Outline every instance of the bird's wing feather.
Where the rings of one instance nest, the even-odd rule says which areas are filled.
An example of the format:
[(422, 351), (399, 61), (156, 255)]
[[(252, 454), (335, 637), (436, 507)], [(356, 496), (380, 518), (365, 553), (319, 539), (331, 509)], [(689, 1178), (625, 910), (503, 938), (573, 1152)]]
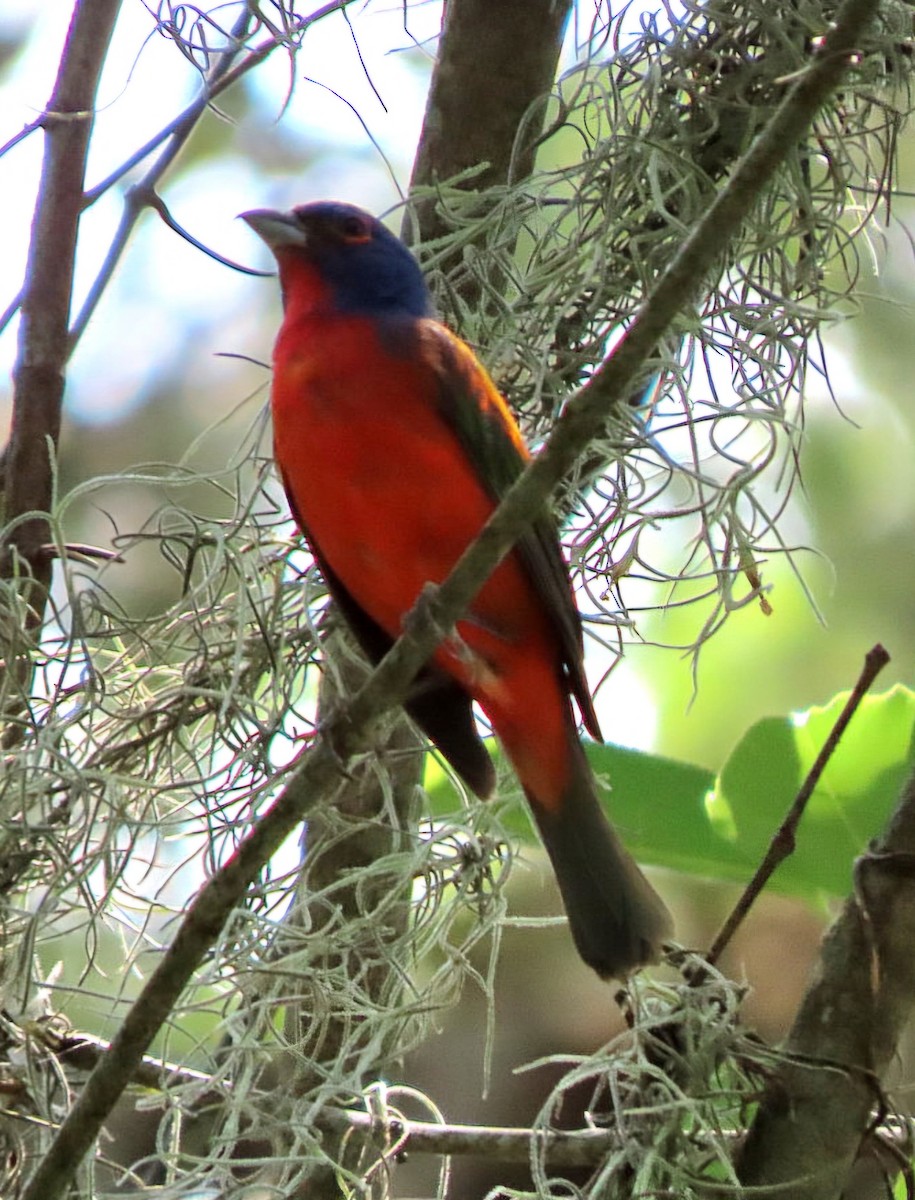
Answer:
[[(437, 322), (427, 320), (420, 323), (421, 352), (432, 367), (439, 382), (439, 402), (443, 414), (494, 501), (498, 503), (526, 467), (529, 457), (521, 436), (502, 396), (466, 344)], [(538, 518), (519, 540), (517, 550), (556, 631), (570, 690), (575, 696), (586, 728), (596, 739), (602, 737), (584, 672), (582, 627), (555, 525), (550, 515)]]

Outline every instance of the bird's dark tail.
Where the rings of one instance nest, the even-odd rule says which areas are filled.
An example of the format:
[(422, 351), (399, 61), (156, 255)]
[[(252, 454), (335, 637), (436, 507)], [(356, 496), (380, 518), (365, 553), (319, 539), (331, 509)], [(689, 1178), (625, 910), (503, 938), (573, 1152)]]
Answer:
[(596, 784), (576, 733), (570, 728), (572, 778), (555, 810), (547, 809), (528, 793), (528, 798), (540, 835), (553, 865), (576, 947), (584, 961), (602, 977), (624, 979), (635, 969), (658, 960), (664, 940), (672, 933), (673, 923), (670, 914), (612, 828), (597, 799)]

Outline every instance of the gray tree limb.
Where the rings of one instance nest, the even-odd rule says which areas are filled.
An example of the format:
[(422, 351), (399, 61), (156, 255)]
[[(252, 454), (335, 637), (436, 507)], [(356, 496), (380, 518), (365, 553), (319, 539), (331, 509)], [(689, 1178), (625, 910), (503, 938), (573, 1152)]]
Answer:
[(70, 355), (69, 324), (78, 227), (84, 204), (84, 178), (98, 84), (121, 0), (79, 0), (74, 8), (53, 91), (40, 121), (44, 137), (44, 155), (27, 261), (17, 359), (13, 370), (13, 410), (11, 432), (4, 465), (4, 517), (10, 529), (3, 559), (3, 575), (26, 574), (35, 582), (28, 590), (29, 630), (41, 626), (53, 559), (45, 548), (48, 541), (47, 523), (38, 515), (50, 510), (54, 483), (54, 459), (60, 431), (66, 365)]
[(742, 1183), (751, 1186), (790, 1185), (792, 1200), (838, 1200), (880, 1100), (880, 1081), (890, 1064), (915, 1002), (915, 776), (911, 777), (886, 832), (855, 865), (855, 890), (825, 937), (816, 974), (799, 1011), (785, 1048), (795, 1059), (779, 1071), (768, 1086), (737, 1165)]

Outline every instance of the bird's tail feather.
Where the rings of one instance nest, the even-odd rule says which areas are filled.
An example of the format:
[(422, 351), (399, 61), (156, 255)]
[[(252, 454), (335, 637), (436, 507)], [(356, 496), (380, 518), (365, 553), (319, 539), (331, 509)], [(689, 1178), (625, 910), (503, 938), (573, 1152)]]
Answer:
[(670, 913), (613, 830), (597, 798), (596, 785), (577, 735), (571, 733), (570, 746), (574, 738), (572, 779), (555, 811), (547, 810), (527, 794), (543, 843), (551, 859), (576, 946), (583, 960), (604, 978), (625, 978), (636, 968), (658, 960), (663, 943), (673, 930)]

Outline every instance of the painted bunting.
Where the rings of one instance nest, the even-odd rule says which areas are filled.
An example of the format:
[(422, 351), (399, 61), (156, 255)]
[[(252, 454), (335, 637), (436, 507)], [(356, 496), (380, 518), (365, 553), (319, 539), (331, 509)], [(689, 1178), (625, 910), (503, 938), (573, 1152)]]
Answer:
[[(342, 202), (316, 202), (284, 212), (258, 209), (241, 215), (276, 255), (285, 313), (275, 348), (272, 399), (275, 455), (292, 511), (336, 602), (368, 657), (377, 662), (394, 641), (425, 584), (442, 582), (529, 459), (520, 431), (499, 391), (468, 346), (434, 318), (428, 290), (416, 259), (399, 239), (366, 211)], [(622, 977), (657, 957), (670, 928), (669, 914), (612, 829), (598, 801), (595, 783), (576, 730), (570, 697), (574, 696), (586, 730), (599, 739), (600, 730), (584, 674), (581, 624), (555, 528), (547, 518), (537, 520), (493, 573), (417, 679), (405, 709), (459, 776), (482, 798), (495, 787), (494, 769), (471, 712), (474, 700), (486, 714), (519, 778), (558, 880), (576, 946), (584, 960), (603, 977)]]

